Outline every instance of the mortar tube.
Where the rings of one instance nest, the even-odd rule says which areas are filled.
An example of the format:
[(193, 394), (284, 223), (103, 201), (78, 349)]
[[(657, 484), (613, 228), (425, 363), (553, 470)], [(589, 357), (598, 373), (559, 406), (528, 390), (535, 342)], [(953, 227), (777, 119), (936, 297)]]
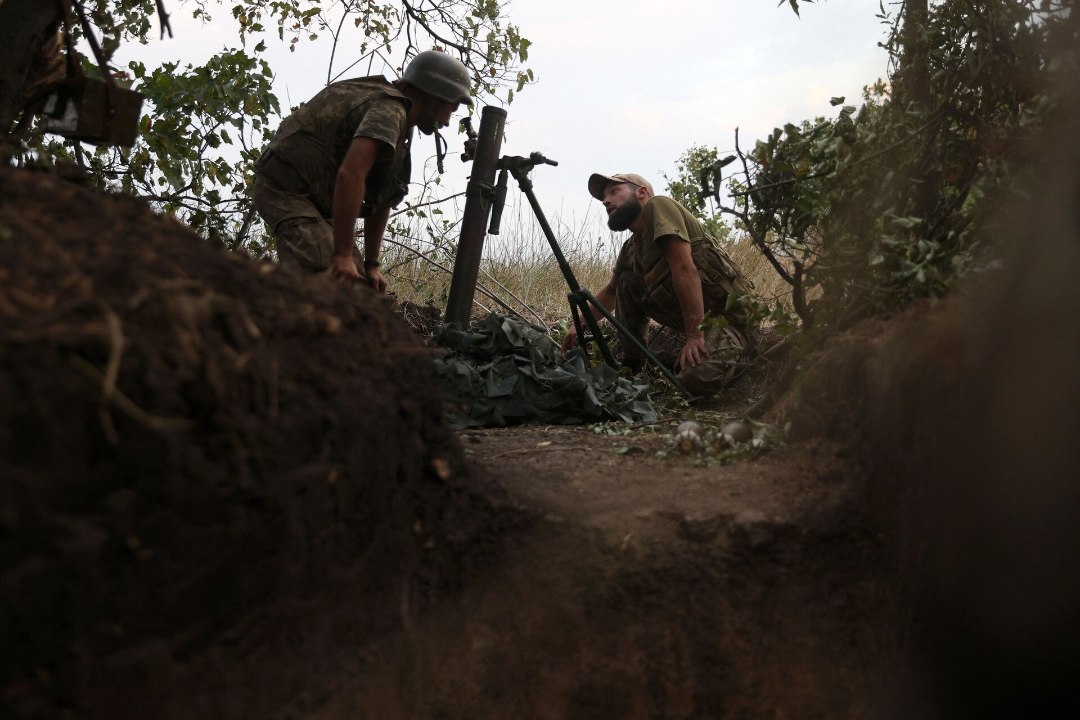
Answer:
[(482, 111), (473, 163), (473, 169), (466, 190), (466, 199), (460, 235), (444, 320), (464, 330), (468, 327), (490, 211), (492, 206), (493, 189), (507, 112), (501, 108), (486, 106)]

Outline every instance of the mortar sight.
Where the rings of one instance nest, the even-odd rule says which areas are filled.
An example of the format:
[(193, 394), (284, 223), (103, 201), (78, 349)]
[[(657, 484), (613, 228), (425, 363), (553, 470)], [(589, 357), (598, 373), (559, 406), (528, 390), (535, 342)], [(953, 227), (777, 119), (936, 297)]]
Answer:
[(467, 116), (460, 119), (460, 129), (466, 134), (467, 138), (464, 143), (464, 152), (460, 153), (462, 162), (468, 162), (472, 161), (476, 151), (478, 136), (472, 125), (471, 117)]

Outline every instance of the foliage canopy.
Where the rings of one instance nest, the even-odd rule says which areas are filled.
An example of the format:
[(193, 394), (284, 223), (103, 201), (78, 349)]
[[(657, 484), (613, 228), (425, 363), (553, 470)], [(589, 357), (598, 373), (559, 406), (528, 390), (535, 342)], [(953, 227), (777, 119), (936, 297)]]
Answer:
[(793, 306), (805, 324), (843, 325), (866, 313), (898, 307), (918, 297), (940, 295), (981, 262), (994, 209), (1018, 190), (1017, 182), (1028, 161), (1024, 148), (1053, 115), (1060, 101), (1058, 74), (1063, 67), (1075, 67), (1078, 28), (1071, 2), (1059, 0), (993, 0), (976, 4), (959, 0), (905, 2), (902, 13), (878, 15), (889, 29), (883, 46), (890, 52), (891, 77), (867, 87), (859, 107), (836, 97), (837, 116), (786, 124), (749, 148), (741, 147), (736, 129), (737, 163), (722, 198), (717, 184), (720, 166), (714, 149), (692, 148), (685, 157), (700, 158), (697, 180), (792, 286)]
[[(530, 43), (506, 18), (506, 0), (450, 0), (438, 3), (410, 0), (377, 3), (373, 0), (230, 0), (193, 0), (190, 11), (196, 20), (236, 23), (236, 42), (199, 65), (167, 61), (154, 68), (135, 61), (114, 70), (120, 80), (146, 95), (140, 137), (133, 148), (91, 147), (50, 137), (31, 136), (23, 163), (53, 157), (85, 165), (102, 186), (116, 187), (146, 199), (177, 216), (200, 233), (227, 246), (264, 254), (268, 249), (250, 233), (255, 216), (247, 191), (252, 164), (271, 137), (283, 109), (273, 90), (274, 71), (267, 57), (270, 46), (283, 44), (292, 51), (302, 42), (329, 41), (325, 82), (373, 72), (395, 77), (406, 60), (420, 50), (439, 48), (461, 59), (472, 73), (476, 93), (495, 102), (512, 102), (514, 94), (533, 81), (533, 72), (525, 67)], [(85, 3), (92, 29), (110, 59), (122, 43), (151, 43), (158, 8), (151, 0), (91, 0)], [(93, 63), (83, 61), (84, 73), (101, 74)]]

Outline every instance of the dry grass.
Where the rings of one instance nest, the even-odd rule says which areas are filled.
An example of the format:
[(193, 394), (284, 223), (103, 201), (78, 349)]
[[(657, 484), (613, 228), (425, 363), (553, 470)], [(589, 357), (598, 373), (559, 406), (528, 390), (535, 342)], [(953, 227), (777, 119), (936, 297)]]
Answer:
[(741, 235), (724, 247), (729, 255), (753, 283), (758, 296), (770, 306), (778, 302), (790, 304), (791, 286), (784, 281), (760, 251), (752, 243), (747, 235)]
[[(475, 314), (483, 315), (490, 311), (518, 313), (529, 321), (551, 326), (568, 317), (567, 284), (556, 261), (553, 251), (528, 206), (508, 205), (504, 214), (500, 235), (486, 235), (474, 305)], [(438, 230), (414, 225), (389, 236), (383, 255), (383, 267), (391, 290), (401, 299), (445, 310), (460, 227), (456, 222)], [(617, 254), (626, 235), (609, 231), (599, 213), (572, 227), (555, 218), (548, 218), (559, 246), (580, 286), (596, 292), (607, 283)], [(727, 251), (753, 282), (762, 299), (770, 303), (787, 299), (790, 289), (747, 239), (740, 238), (726, 247)], [(447, 210), (444, 216), (461, 217), (460, 209)]]

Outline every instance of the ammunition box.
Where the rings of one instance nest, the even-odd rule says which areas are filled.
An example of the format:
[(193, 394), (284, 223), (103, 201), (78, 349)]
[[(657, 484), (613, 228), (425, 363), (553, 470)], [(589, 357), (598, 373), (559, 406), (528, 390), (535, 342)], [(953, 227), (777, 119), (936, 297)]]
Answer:
[(86, 77), (66, 80), (53, 86), (47, 93), (42, 112), (42, 130), (93, 144), (101, 144), (128, 147), (133, 145), (137, 137), (143, 96), (135, 91), (115, 85), (110, 87), (104, 80)]

